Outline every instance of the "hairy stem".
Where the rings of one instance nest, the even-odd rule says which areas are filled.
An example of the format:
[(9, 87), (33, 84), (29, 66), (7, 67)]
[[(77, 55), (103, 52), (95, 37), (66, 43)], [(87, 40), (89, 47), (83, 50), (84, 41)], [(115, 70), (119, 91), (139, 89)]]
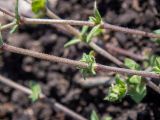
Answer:
[(0, 28), (0, 32), (1, 31), (12, 27), (17, 24), (15, 22), (11, 22), (11, 23), (4, 25)]
[[(53, 13), (48, 9), (47, 10), (48, 12), (46, 13), (52, 17), (56, 18), (56, 19), (54, 22), (55, 23), (54, 26), (56, 23), (56, 27), (60, 28), (61, 29), (74, 35), (75, 36), (80, 36), (80, 31), (76, 29), (70, 25), (68, 25), (65, 21), (67, 20), (62, 20), (56, 15)], [(100, 54), (106, 58), (110, 60), (114, 63), (120, 66), (124, 65), (123, 64), (122, 62), (113, 56), (103, 49), (98, 46), (93, 42), (91, 42), (90, 47)], [(22, 23), (29, 24), (49, 24), (53, 23), (53, 20), (54, 19), (37, 19), (25, 18), (21, 17), (21, 25)], [(13, 14), (5, 10), (2, 10), (6, 12), (5, 13), (9, 15), (12, 14), (12, 16), (14, 16)], [(68, 21), (69, 23), (74, 22), (73, 20), (70, 20)], [(59, 25), (57, 26), (56, 22), (57, 23), (59, 23)], [(58, 19), (60, 19), (60, 20), (56, 20)], [(81, 24), (81, 21), (80, 22)]]
[[(21, 21), (27, 24), (67, 24), (81, 26), (85, 26), (85, 25), (87, 26), (94, 27), (96, 24), (92, 22), (88, 21), (71, 20), (53, 19), (38, 19), (28, 18), (24, 18), (22, 19), (21, 17)], [(101, 24), (101, 27), (105, 29), (109, 29), (115, 31), (117, 31), (125, 33), (140, 35), (142, 36), (154, 38), (160, 38), (160, 35), (159, 35), (152, 33), (142, 31), (134, 29), (127, 28), (114, 25), (112, 25), (108, 23), (105, 23), (105, 22)], [(0, 8), (0, 11), (12, 17), (15, 17), (15, 15), (2, 8)]]
[(114, 46), (110, 44), (106, 44), (106, 48), (111, 51), (124, 55), (139, 61), (147, 60), (145, 59), (147, 58), (141, 55), (138, 55), (130, 51), (117, 47)]
[[(119, 66), (123, 66), (123, 63), (115, 57), (113, 56), (109, 53), (97, 45), (92, 41), (91, 42), (89, 45), (91, 48), (101, 55), (110, 60), (114, 63), (118, 65)], [(67, 31), (75, 36), (80, 36), (80, 31), (79, 30), (75, 28), (70, 25), (64, 25), (64, 27), (63, 25), (64, 29), (68, 30)], [(54, 19), (62, 19), (59, 17), (55, 14), (48, 8), (47, 9), (47, 15)]]
[(104, 50), (92, 42), (91, 43), (90, 41), (89, 46), (95, 50), (97, 52), (103, 56), (107, 58), (116, 64), (120, 66), (123, 66), (123, 63), (121, 61), (114, 57), (109, 53)]
[[(6, 44), (4, 44), (2, 48), (3, 51), (6, 51), (19, 54), (25, 55), (40, 59), (49, 61), (53, 62), (62, 63), (74, 66), (81, 67), (83, 68), (88, 67), (88, 64), (87, 64), (83, 62), (72, 60), (51, 55), (46, 54), (37, 52), (30, 50), (25, 49), (16, 47)], [(123, 74), (134, 75), (138, 75), (144, 77), (156, 78), (160, 78), (160, 74), (156, 74), (151, 72), (141, 71), (132, 70), (123, 68), (112, 67), (99, 64), (97, 64), (95, 65), (95, 69), (96, 71), (113, 72)]]
[[(30, 89), (19, 84), (14, 82), (14, 81), (7, 78), (1, 75), (0, 76), (0, 82), (1, 82), (13, 88), (23, 92), (29, 95), (33, 93), (32, 92)], [(68, 115), (74, 118), (74, 119), (83, 120), (87, 120), (87, 119), (83, 117), (71, 110), (67, 108), (61, 104), (57, 102), (54, 100), (54, 102), (52, 102), (54, 107), (62, 111)], [(43, 93), (42, 95), (41, 93), (40, 98), (44, 99), (48, 99), (47, 98)]]

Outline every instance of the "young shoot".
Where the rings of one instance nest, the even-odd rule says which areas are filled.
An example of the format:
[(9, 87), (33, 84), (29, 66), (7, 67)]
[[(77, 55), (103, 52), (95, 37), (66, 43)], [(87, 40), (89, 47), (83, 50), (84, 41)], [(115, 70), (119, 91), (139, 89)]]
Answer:
[(18, 29), (18, 27), (20, 23), (20, 19), (19, 10), (19, 6), (18, 8), (19, 4), (19, 0), (16, 0), (15, 13), (15, 19), (16, 20), (12, 21), (16, 23), (12, 28), (10, 31), (10, 35), (11, 34), (15, 33)]
[(127, 84), (123, 81), (125, 80), (121, 80), (118, 74), (115, 78), (115, 84), (112, 84), (110, 88), (109, 87), (108, 95), (103, 99), (106, 100), (113, 102), (117, 101), (121, 101), (124, 96), (126, 95), (127, 91)]
[[(143, 100), (143, 99), (146, 95), (147, 91), (146, 88), (146, 84), (141, 77), (142, 76), (134, 75), (132, 76), (128, 76), (127, 80), (128, 92), (128, 96), (129, 94), (131, 98), (137, 103), (138, 103)], [(134, 70), (140, 70), (140, 68), (139, 64), (137, 64), (134, 60), (126, 58), (125, 60), (125, 64), (124, 62), (125, 66), (126, 66), (131, 69)]]
[(95, 16), (91, 16), (89, 17), (89, 21), (90, 21), (96, 24), (97, 25), (101, 24), (102, 22), (102, 18), (98, 9), (97, 8), (97, 2), (95, 0), (94, 7), (94, 11), (93, 15)]
[[(160, 38), (153, 38), (155, 39), (150, 39), (153, 41), (157, 43), (158, 44), (160, 44)], [(160, 35), (160, 29), (156, 29), (158, 30), (154, 30), (153, 32), (158, 35)]]
[(158, 74), (160, 74), (160, 57), (156, 57), (153, 69), (153, 73), (154, 72)]
[[(110, 102), (120, 101), (126, 96), (124, 95), (129, 95), (133, 101), (134, 100), (137, 104), (138, 103), (143, 100), (143, 99), (146, 95), (147, 91), (146, 88), (146, 84), (143, 80), (141, 76), (135, 75), (131, 76), (129, 76), (125, 79), (127, 80), (122, 80), (121, 81), (120, 76), (116, 76), (115, 80), (116, 80), (115, 84), (112, 85), (109, 89), (109, 91), (107, 97), (105, 97), (105, 100), (112, 101)], [(126, 58), (128, 59), (125, 59), (125, 66), (133, 70), (140, 70), (140, 66), (133, 60), (131, 59)]]
[(100, 120), (100, 119), (96, 112), (93, 110), (90, 117), (90, 120)]
[(88, 54), (84, 53), (80, 61), (88, 64), (88, 67), (84, 68), (79, 68), (81, 73), (82, 73), (82, 74), (85, 80), (86, 78), (87, 77), (92, 75), (96, 75), (95, 67), (96, 61), (95, 62), (94, 52), (92, 51), (87, 55)]
[(36, 16), (37, 17), (43, 17), (46, 13), (46, 8), (47, 0), (32, 0), (32, 5), (31, 3), (32, 9), (32, 10)]
[(83, 26), (81, 31), (80, 36), (79, 36), (75, 38), (74, 38), (68, 42), (64, 45), (65, 48), (70, 46), (73, 45), (78, 44), (76, 43), (83, 42), (89, 44), (92, 40), (94, 37), (98, 36), (103, 33), (103, 29), (101, 27), (102, 19), (100, 14), (97, 8), (96, 2), (95, 1), (94, 8), (94, 16), (89, 17), (89, 21), (93, 22), (97, 25), (95, 26), (88, 32), (89, 27), (87, 26)]
[(30, 96), (29, 97), (32, 101), (33, 102), (37, 101), (39, 98), (41, 93), (41, 89), (40, 85), (34, 82), (30, 82), (30, 87), (32, 92)]

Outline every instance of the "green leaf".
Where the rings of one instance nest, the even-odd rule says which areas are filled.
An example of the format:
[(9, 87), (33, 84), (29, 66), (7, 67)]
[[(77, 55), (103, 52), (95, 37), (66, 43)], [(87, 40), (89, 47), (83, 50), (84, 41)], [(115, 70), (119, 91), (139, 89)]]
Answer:
[(94, 22), (96, 25), (97, 23), (97, 25), (102, 23), (102, 18), (100, 14), (100, 13), (97, 8), (97, 4), (95, 0), (94, 7), (94, 16), (90, 16), (89, 19), (89, 21)]
[[(159, 38), (155, 38), (151, 40), (155, 42), (159, 44), (160, 44), (160, 39)], [(153, 33), (158, 34), (160, 34), (160, 29), (156, 29), (158, 30), (154, 30)]]
[(81, 35), (83, 35), (87, 33), (89, 26), (83, 26), (81, 31)]
[(87, 35), (86, 42), (89, 43), (91, 42), (92, 38), (102, 33), (103, 32), (102, 29), (99, 28), (102, 26), (98, 25), (94, 27), (93, 27), (89, 34)]
[(154, 65), (152, 70), (154, 70), (152, 71), (158, 74), (160, 74), (160, 57), (156, 57), (154, 63), (153, 62)]
[(140, 66), (134, 61), (132, 59), (126, 58), (124, 63), (125, 65), (126, 66), (131, 69), (135, 70), (139, 70), (140, 68)]
[(117, 83), (113, 84), (112, 85), (109, 89), (108, 94), (104, 99), (105, 100), (107, 100), (113, 102), (120, 100), (119, 101), (126, 95), (127, 91), (127, 84), (122, 80), (121, 80), (119, 76), (116, 76), (116, 82)]
[(155, 61), (157, 63), (155, 63), (158, 68), (160, 68), (160, 57), (157, 57)]
[(128, 79), (129, 84), (140, 84), (141, 82), (141, 76), (134, 75), (132, 76)]
[[(1, 31), (0, 32), (0, 47), (2, 47), (4, 43), (2, 38)], [(1, 28), (1, 23), (0, 25), (0, 30)]]
[(152, 54), (149, 58), (149, 65), (151, 66), (155, 66), (155, 63), (157, 56), (153, 55)]
[(18, 24), (17, 24), (13, 26), (9, 33), (11, 34), (15, 33), (18, 29)]
[(87, 55), (88, 54), (84, 53), (80, 61), (83, 62), (87, 63), (88, 65), (88, 67), (84, 68), (79, 68), (81, 73), (82, 73), (82, 74), (84, 78), (84, 79), (89, 76), (91, 75), (95, 75), (96, 74), (95, 70), (95, 66), (96, 62), (95, 60), (93, 51), (92, 51)]
[(158, 29), (156, 30), (152, 31), (156, 34), (160, 34), (160, 29)]
[(19, 24), (20, 19), (19, 12), (19, 0), (16, 0), (15, 12), (15, 16), (17, 24)]
[(82, 41), (79, 39), (75, 39), (77, 38), (73, 39), (66, 43), (64, 46), (66, 48), (72, 45), (74, 45)]
[(100, 24), (102, 20), (102, 18), (100, 14), (100, 13), (97, 8), (97, 4), (95, 0), (94, 7), (94, 15), (96, 19), (96, 24)]
[(97, 21), (95, 17), (91, 16), (89, 18), (90, 23), (91, 22), (97, 23)]
[(19, 0), (16, 0), (15, 13), (15, 18), (16, 18), (13, 22), (17, 23), (12, 27), (11, 31), (10, 29), (10, 34), (11, 34), (15, 33), (18, 29), (19, 23), (20, 25), (20, 21), (19, 8)]
[(92, 113), (90, 117), (90, 120), (99, 120), (99, 118), (96, 112), (94, 111), (92, 111)]
[(32, 10), (36, 15), (41, 16), (45, 14), (46, 10), (46, 5), (47, 1), (45, 0), (32, 0)]
[(135, 86), (132, 88), (133, 89), (128, 92), (128, 93), (135, 102), (137, 103), (141, 102), (146, 95), (147, 94), (146, 85), (147, 84), (139, 84)]
[(153, 71), (158, 74), (160, 74), (160, 68), (156, 67), (153, 67)]
[(31, 81), (30, 86), (32, 93), (29, 97), (29, 99), (30, 97), (33, 102), (34, 102), (39, 99), (41, 93), (41, 89), (40, 85), (34, 82), (32, 82)]
[(107, 117), (106, 116), (104, 120), (112, 120), (112, 117), (108, 116)]

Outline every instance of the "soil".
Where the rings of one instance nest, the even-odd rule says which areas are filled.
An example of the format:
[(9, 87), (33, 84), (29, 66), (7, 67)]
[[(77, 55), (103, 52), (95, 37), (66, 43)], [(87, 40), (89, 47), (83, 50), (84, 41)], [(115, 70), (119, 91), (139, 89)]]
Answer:
[[(136, 104), (128, 97), (124, 98), (121, 102), (113, 103), (103, 100), (107, 92), (108, 85), (107, 83), (94, 86), (85, 87), (74, 81), (81, 79), (82, 77), (77, 69), (66, 65), (48, 62), (25, 56), (10, 53), (3, 53), (1, 62), (0, 73), (16, 82), (25, 86), (29, 86), (29, 81), (36, 81), (41, 85), (43, 93), (49, 97), (53, 98), (62, 104), (83, 116), (89, 119), (92, 110), (96, 110), (99, 115), (103, 118), (109, 115), (115, 120), (160, 120), (160, 95), (149, 88), (147, 88), (148, 94), (140, 104)], [(58, 30), (54, 26), (42, 25), (35, 26), (31, 25), (22, 25), (17, 33), (10, 35), (8, 30), (3, 33), (4, 40), (8, 43), (12, 45), (37, 51), (77, 60), (82, 56), (83, 52), (89, 52), (90, 48), (80, 44), (64, 49), (63, 45), (72, 38), (72, 36)], [(98, 7), (105, 21), (112, 24), (148, 31), (152, 31), (159, 28), (160, 24), (160, 0), (98, 0)], [(29, 100), (27, 95), (19, 91), (0, 83), (0, 119), (7, 120), (52, 120), (50, 119), (59, 120), (73, 120), (68, 116), (52, 108), (49, 103), (42, 100), (33, 103)], [(159, 46), (152, 42), (148, 38), (125, 34), (108, 30), (106, 35), (101, 37), (102, 40), (97, 41), (97, 44), (105, 49), (105, 44), (109, 43), (134, 52), (138, 54), (143, 54), (144, 50), (151, 49), (153, 53), (159, 55), (160, 51)], [(66, 19), (87, 20), (88, 16), (92, 15), (93, 6), (94, 0), (60, 0), (56, 2), (55, 7), (51, 6), (49, 7), (61, 17)], [(108, 60), (97, 54), (96, 55), (96, 61), (103, 64), (113, 66), (114, 64)], [(113, 79), (112, 74), (100, 73), (94, 78), (98, 80), (100, 76)], [(113, 53), (119, 59), (123, 60), (124, 56)]]

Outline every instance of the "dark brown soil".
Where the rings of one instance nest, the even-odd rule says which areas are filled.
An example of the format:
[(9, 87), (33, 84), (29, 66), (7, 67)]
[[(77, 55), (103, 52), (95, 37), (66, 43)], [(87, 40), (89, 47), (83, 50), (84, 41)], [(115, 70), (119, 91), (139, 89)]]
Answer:
[[(28, 86), (31, 80), (35, 81), (41, 84), (44, 94), (51, 98), (55, 99), (59, 102), (76, 112), (89, 119), (90, 114), (92, 110), (96, 110), (101, 117), (109, 115), (115, 120), (160, 120), (160, 95), (149, 88), (147, 89), (148, 93), (144, 100), (139, 104), (134, 103), (128, 96), (122, 102), (116, 103), (111, 103), (103, 100), (107, 92), (107, 84), (90, 87), (89, 88), (83, 87), (74, 80), (81, 79), (78, 70), (72, 67), (65, 65), (43, 61), (29, 57), (10, 53), (3, 53), (1, 66), (0, 69), (1, 74), (23, 85)], [(30, 25), (31, 26), (21, 26), (18, 33), (12, 35), (8, 35), (8, 31), (4, 32), (3, 36), (6, 42), (13, 45), (29, 49), (72, 59), (79, 59), (83, 52), (89, 52), (89, 48), (80, 44), (66, 49), (62, 46), (73, 37), (72, 36), (62, 32), (51, 26), (45, 25), (34, 26)], [(117, 25), (148, 31), (152, 31), (159, 28), (160, 24), (160, 0), (137, 0), (140, 5), (133, 4), (133, 0), (98, 0), (98, 7), (105, 21)], [(73, 119), (60, 112), (58, 112), (52, 108), (50, 104), (44, 101), (39, 101), (33, 104), (28, 98), (28, 96), (21, 92), (13, 89), (5, 85), (0, 83), (0, 119), (7, 120), (52, 120), (50, 119), (59, 120), (69, 120)], [(108, 43), (133, 51), (136, 53), (141, 54), (148, 48), (152, 49), (154, 53), (158, 55), (160, 52), (159, 46), (156, 45), (147, 38), (142, 37), (138, 37), (117, 32), (112, 32), (108, 30), (108, 34), (102, 37), (103, 41), (97, 41), (97, 44), (104, 48), (104, 45)], [(59, 0), (55, 8), (50, 7), (61, 17), (67, 19), (87, 20), (88, 16), (92, 15), (93, 3), (95, 1), (89, 0)], [(114, 65), (110, 61), (97, 54), (96, 56), (97, 62), (108, 65)], [(123, 60), (124, 56), (117, 55), (117, 57)], [(103, 72), (98, 74), (100, 75), (107, 76)]]

